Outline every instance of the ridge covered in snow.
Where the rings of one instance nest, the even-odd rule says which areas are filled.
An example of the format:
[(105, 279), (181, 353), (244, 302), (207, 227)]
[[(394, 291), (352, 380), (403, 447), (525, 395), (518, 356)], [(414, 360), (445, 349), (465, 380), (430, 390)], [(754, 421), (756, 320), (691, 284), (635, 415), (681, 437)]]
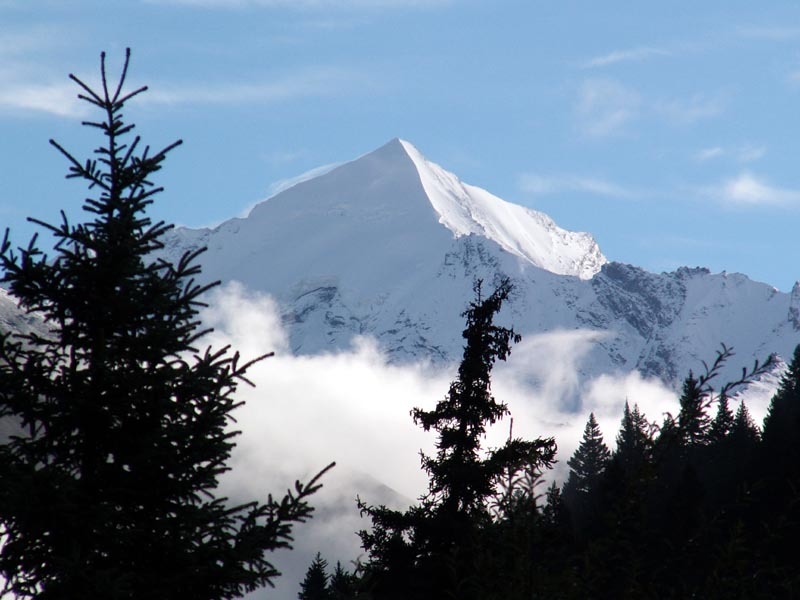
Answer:
[(293, 353), (306, 354), (348, 348), (358, 335), (372, 336), (393, 361), (456, 361), (461, 351), (461, 313), (472, 294), (472, 284), (477, 277), (491, 284), (498, 276), (511, 277), (516, 292), (503, 317), (526, 337), (566, 331), (572, 339), (588, 341), (581, 369), (584, 377), (635, 370), (673, 384), (704, 360), (712, 361), (722, 342), (737, 349), (737, 362), (729, 368), (734, 376), (741, 366), (775, 351), (787, 358), (800, 340), (800, 285), (789, 295), (739, 274), (712, 274), (704, 269), (683, 269), (657, 275), (629, 265), (608, 263), (590, 234), (570, 232), (559, 227), (545, 214), (508, 202), (467, 183), (427, 159), (410, 143), (396, 138), (376, 150), (284, 190), (255, 206), (246, 218), (230, 220), (213, 229), (179, 229), (171, 233), (163, 254), (175, 260), (186, 249), (207, 246), (202, 260), (206, 278), (238, 281), (251, 289), (269, 293), (279, 301)]
[(543, 213), (505, 201), (480, 188), (463, 183), (453, 174), (426, 159), (412, 144), (403, 140), (394, 140), (389, 144), (400, 143), (416, 167), (423, 187), (433, 207), (440, 216), (440, 222), (453, 232), (456, 237), (473, 234), (495, 241), (505, 250), (525, 259), (534, 265), (555, 273), (578, 276), (583, 279), (589, 279), (597, 273), (602, 265), (607, 262), (592, 236), (588, 233), (567, 231), (557, 226), (552, 219)]
[[(379, 149), (287, 188), (255, 206), (245, 218), (233, 218), (212, 229), (179, 228), (168, 233), (160, 256), (175, 261), (188, 250), (206, 246), (201, 261), (205, 280), (239, 281), (248, 289), (271, 294), (278, 302), (292, 353), (309, 354), (349, 348), (358, 336), (371, 336), (392, 362), (457, 360), (461, 351), (461, 313), (472, 296), (473, 281), (480, 278), (490, 284), (501, 276), (510, 277), (516, 291), (500, 317), (528, 339), (557, 334), (581, 348), (580, 376), (587, 378), (635, 370), (674, 385), (689, 371), (713, 359), (722, 342), (737, 349), (736, 363), (729, 366), (734, 378), (740, 367), (775, 352), (787, 359), (800, 341), (800, 283), (788, 294), (739, 274), (714, 274), (699, 268), (656, 274), (625, 264), (607, 262), (590, 234), (565, 231), (544, 214), (505, 201), (484, 190), (461, 182), (456, 176), (426, 159), (412, 144), (396, 138)], [(30, 326), (4, 294), (0, 292), (0, 329)]]
[[(373, 287), (385, 275), (415, 271), (433, 255), (445, 253), (455, 238), (472, 235), (488, 239), (531, 265), (556, 273), (589, 279), (607, 262), (590, 234), (563, 231), (546, 215), (504, 201), (479, 188), (461, 183), (457, 177), (425, 159), (410, 143), (395, 139), (375, 151), (287, 189), (256, 205), (246, 218), (229, 220), (213, 230), (179, 230), (174, 245), (210, 245), (206, 269), (212, 271), (217, 258), (227, 264), (224, 279), (237, 279), (263, 288), (276, 286), (261, 280), (251, 256), (277, 256), (286, 267), (281, 270), (304, 274), (304, 279), (343, 276), (359, 287)], [(296, 283), (280, 276), (279, 286)]]

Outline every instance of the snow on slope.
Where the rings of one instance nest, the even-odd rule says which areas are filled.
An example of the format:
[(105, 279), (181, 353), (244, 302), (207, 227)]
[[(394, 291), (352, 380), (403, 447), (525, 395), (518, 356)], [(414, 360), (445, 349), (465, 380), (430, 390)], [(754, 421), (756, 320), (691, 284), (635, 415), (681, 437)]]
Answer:
[(40, 332), (44, 332), (45, 326), (39, 314), (28, 314), (20, 309), (15, 299), (9, 294), (7, 290), (0, 288), (0, 332), (7, 332), (11, 331), (21, 333), (28, 333), (34, 330)]
[[(446, 253), (455, 236), (482, 235), (530, 264), (560, 274), (590, 279), (606, 261), (590, 234), (575, 234), (559, 228), (545, 215), (508, 203), (480, 189), (462, 184), (456, 177), (426, 160), (411, 144), (395, 139), (374, 151), (318, 177), (298, 183), (255, 206), (246, 219), (233, 219), (212, 230), (180, 230), (171, 243), (178, 246), (211, 245), (206, 270), (216, 272), (212, 259), (225, 264), (224, 279), (239, 279), (260, 288), (292, 286), (300, 279), (322, 283), (332, 276), (362, 290), (397, 286), (397, 272), (411, 277), (428, 266), (432, 257)], [(261, 262), (273, 257), (283, 263), (277, 281), (267, 281), (259, 274)]]
[(461, 313), (472, 294), (472, 282), (479, 277), (489, 284), (500, 275), (512, 278), (516, 293), (501, 317), (529, 340), (543, 333), (566, 332), (573, 342), (590, 344), (580, 369), (583, 378), (635, 369), (673, 384), (703, 360), (712, 361), (721, 342), (736, 347), (737, 361), (729, 367), (734, 377), (741, 366), (775, 351), (787, 358), (800, 339), (800, 285), (789, 295), (737, 274), (711, 274), (705, 269), (679, 269), (672, 273), (653, 274), (629, 265), (607, 262), (590, 235), (561, 230), (548, 216), (504, 201), (487, 192), (459, 181), (457, 177), (425, 159), (410, 143), (395, 139), (376, 150), (320, 176), (301, 182), (257, 205), (246, 218), (229, 220), (213, 230), (178, 230), (172, 233), (164, 253), (174, 260), (184, 250), (204, 245), (209, 251), (201, 258), (206, 278), (240, 281), (250, 288), (271, 294), (280, 302), (293, 353), (310, 354), (349, 347), (357, 335), (371, 335), (394, 362), (458, 359), (461, 348)]
[(606, 260), (591, 235), (587, 233), (567, 231), (559, 227), (547, 215), (503, 200), (480, 188), (462, 183), (456, 176), (427, 160), (410, 142), (398, 140), (416, 166), (423, 186), (432, 205), (440, 216), (440, 221), (457, 236), (476, 234), (496, 242), (504, 249), (525, 259), (534, 265), (554, 273), (577, 276), (583, 279), (589, 279), (597, 273)]

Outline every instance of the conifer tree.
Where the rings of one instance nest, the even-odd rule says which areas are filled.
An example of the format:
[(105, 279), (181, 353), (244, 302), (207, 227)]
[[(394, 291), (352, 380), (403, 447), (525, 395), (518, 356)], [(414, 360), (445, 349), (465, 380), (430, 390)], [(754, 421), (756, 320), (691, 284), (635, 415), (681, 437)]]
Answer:
[(764, 442), (768, 450), (777, 458), (780, 453), (791, 452), (791, 457), (783, 456), (781, 460), (800, 458), (800, 344), (794, 350), (793, 358), (781, 380), (778, 390), (771, 400), (764, 422), (763, 431)]
[(652, 441), (649, 430), (650, 426), (646, 418), (640, 411), (636, 403), (632, 410), (626, 400), (620, 430), (616, 439), (616, 448), (613, 455), (615, 460), (626, 474), (630, 475), (639, 469), (649, 458), (651, 451)]
[(329, 586), (332, 600), (352, 600), (356, 595), (356, 579), (353, 574), (345, 570), (338, 560), (336, 566), (330, 578)]
[(733, 426), (734, 422), (734, 415), (729, 406), (729, 401), (726, 394), (721, 394), (718, 400), (717, 412), (709, 428), (709, 439), (711, 443), (719, 443), (727, 437)]
[(570, 471), (564, 491), (565, 497), (573, 497), (577, 495), (586, 495), (595, 487), (605, 469), (611, 454), (603, 439), (601, 430), (592, 411), (586, 424), (581, 442), (572, 457), (567, 461)]
[(542, 510), (542, 518), (545, 523), (555, 529), (563, 527), (566, 522), (567, 517), (565, 513), (566, 509), (564, 505), (560, 488), (554, 480), (547, 489), (545, 496), (545, 501)]
[(101, 55), (101, 89), (95, 90), (73, 76), (84, 100), (102, 113), (100, 119), (85, 124), (102, 134), (104, 141), (91, 158), (81, 162), (55, 142), (51, 142), (70, 162), (68, 178), (80, 179), (99, 195), (84, 201), (87, 222), (71, 226), (64, 215), (59, 226), (35, 221), (57, 239), (52, 258), (40, 251), (35, 236), (26, 247), (13, 251), (7, 231), (0, 247), (1, 280), (25, 310), (43, 315), (48, 332), (0, 336), (0, 418), (17, 421), (21, 433), (0, 445), (0, 571), (6, 589), (19, 598), (59, 599), (211, 599), (234, 598), (271, 582), (279, 574), (264, 553), (290, 545), (292, 525), (311, 516), (307, 498), (318, 488), (317, 478), (278, 499), (234, 505), (214, 494), (238, 434), (229, 428), (233, 410), (240, 404), (233, 395), (253, 361), (245, 363), (227, 348), (196, 350), (204, 332), (197, 319), (202, 294), (210, 287), (196, 284), (198, 250), (186, 254), (175, 264), (150, 259), (170, 225), (150, 222), (144, 211), (160, 190), (150, 181), (176, 143), (152, 153), (124, 121), (122, 109), (146, 88), (124, 91), (129, 51), (118, 84), (109, 81)]
[(571, 468), (563, 489), (563, 501), (569, 512), (574, 532), (578, 538), (583, 538), (592, 529), (598, 526), (596, 517), (601, 505), (600, 484), (610, 459), (611, 453), (605, 443), (594, 413), (590, 413), (580, 444), (566, 464)]
[(701, 381), (690, 371), (689, 376), (684, 380), (680, 400), (680, 410), (677, 421), (683, 445), (690, 447), (704, 445), (708, 440), (708, 432), (710, 425), (710, 419), (706, 412), (708, 395)]
[[(690, 370), (689, 376), (684, 380), (677, 423), (682, 445), (686, 448), (694, 448), (706, 445), (710, 440), (711, 420), (707, 413), (710, 406), (715, 399), (723, 403), (723, 413), (727, 404), (727, 400), (732, 390), (748, 384), (767, 373), (774, 367), (776, 358), (772, 353), (763, 364), (756, 360), (751, 370), (743, 368), (739, 379), (727, 382), (716, 393), (711, 383), (719, 374), (725, 362), (734, 355), (733, 350), (722, 343), (722, 349), (717, 352), (717, 357), (710, 367), (704, 361), (705, 373), (696, 378)], [(726, 419), (728, 415), (722, 414), (719, 419)]]
[(300, 584), (301, 589), (298, 595), (299, 600), (331, 600), (333, 597), (329, 585), (329, 576), (327, 572), (328, 563), (318, 552), (307, 570), (304, 580)]
[(742, 401), (739, 406), (735, 415), (733, 423), (730, 430), (730, 436), (734, 442), (741, 445), (754, 446), (760, 440), (760, 431), (752, 418), (748, 409), (744, 401)]
[(508, 413), (507, 407), (492, 396), (490, 377), (494, 362), (508, 358), (511, 342), (521, 338), (511, 329), (495, 325), (492, 321), (511, 291), (509, 279), (503, 279), (489, 297), (482, 297), (480, 280), (475, 285), (476, 298), (465, 312), (466, 327), (462, 334), (466, 342), (457, 378), (451, 385), (447, 396), (430, 411), (415, 408), (412, 412), (413, 420), (426, 431), (434, 430), (438, 434), (436, 456), (422, 455), (422, 465), (429, 476), (429, 489), (420, 504), (404, 512), (359, 503), (362, 513), (372, 518), (373, 530), (360, 532), (363, 547), (371, 557), (365, 567), (377, 598), (437, 598), (452, 595), (464, 599), (483, 597), (475, 567), (480, 549), (478, 538), (483, 528), (492, 522), (487, 500), (494, 494), (497, 480), (511, 467), (514, 471), (533, 464), (545, 467), (552, 463), (556, 447), (552, 439), (529, 441), (510, 439), (503, 447), (487, 452), (482, 451), (482, 442), (486, 429)]

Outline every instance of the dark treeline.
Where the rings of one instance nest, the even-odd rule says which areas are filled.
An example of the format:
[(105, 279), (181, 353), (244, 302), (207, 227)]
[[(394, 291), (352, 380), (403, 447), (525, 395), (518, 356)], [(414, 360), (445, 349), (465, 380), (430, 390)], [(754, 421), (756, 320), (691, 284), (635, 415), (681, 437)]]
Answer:
[[(320, 555), (309, 570), (299, 598), (382, 599), (456, 598), (461, 599), (712, 598), (791, 598), (800, 594), (797, 544), (800, 528), (800, 345), (773, 398), (762, 428), (753, 421), (744, 402), (732, 408), (731, 397), (736, 390), (774, 367), (773, 358), (742, 373), (741, 379), (714, 388), (722, 366), (734, 355), (725, 345), (700, 377), (690, 373), (683, 382), (678, 415), (667, 414), (660, 422), (650, 422), (636, 403), (626, 403), (612, 452), (606, 444), (594, 415), (590, 415), (579, 447), (568, 461), (569, 475), (563, 485), (544, 485), (543, 476), (554, 460), (555, 446), (552, 440), (509, 440), (506, 447), (479, 456), (483, 428), (508, 413), (489, 393), (489, 372), (495, 359), (504, 359), (518, 336), (490, 321), (508, 295), (507, 280), (488, 299), (477, 298), (468, 309), (464, 361), (446, 399), (431, 412), (413, 411), (414, 422), (439, 434), (436, 457), (423, 457), (423, 467), (430, 476), (429, 492), (404, 513), (358, 502), (363, 516), (371, 518), (372, 528), (360, 533), (366, 557), (349, 572), (328, 573)], [(502, 340), (490, 332), (503, 331)]]

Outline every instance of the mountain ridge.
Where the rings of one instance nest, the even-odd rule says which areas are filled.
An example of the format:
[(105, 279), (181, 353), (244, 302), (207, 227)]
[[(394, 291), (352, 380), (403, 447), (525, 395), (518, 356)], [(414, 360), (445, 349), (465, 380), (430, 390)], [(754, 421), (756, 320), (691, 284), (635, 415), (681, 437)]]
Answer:
[(670, 273), (652, 273), (628, 264), (608, 261), (590, 234), (562, 230), (547, 215), (508, 202), (467, 183), (427, 159), (410, 143), (396, 137), (376, 150), (288, 188), (253, 207), (248, 216), (229, 220), (212, 229), (175, 228), (164, 237), (164, 248), (154, 256), (176, 261), (186, 250), (207, 247), (201, 258), (203, 280), (239, 281), (248, 289), (270, 294), (278, 301), (292, 352), (300, 355), (349, 349), (358, 336), (371, 336), (391, 362), (454, 362), (461, 355), (461, 314), (471, 297), (474, 280), (481, 279), (489, 285), (501, 277), (511, 278), (516, 292), (499, 317), (528, 338), (559, 331), (574, 332), (592, 343), (579, 369), (582, 378), (636, 370), (675, 386), (686, 373), (713, 359), (722, 342), (737, 349), (737, 363), (729, 366), (730, 376), (737, 377), (740, 367), (775, 352), (787, 358), (800, 341), (800, 282), (788, 294), (740, 274), (710, 273), (707, 269), (683, 267)]
[[(455, 361), (461, 352), (461, 313), (472, 294), (473, 280), (493, 281), (505, 275), (516, 285), (515, 297), (501, 316), (527, 337), (554, 331), (605, 332), (593, 345), (582, 366), (582, 377), (636, 370), (674, 385), (689, 371), (712, 359), (722, 343), (735, 347), (745, 365), (774, 351), (787, 357), (800, 340), (800, 285), (788, 294), (739, 274), (713, 274), (704, 268), (681, 268), (661, 275), (605, 258), (591, 235), (562, 230), (547, 215), (508, 202), (469, 184), (427, 159), (409, 142), (396, 138), (376, 150), (287, 189), (256, 205), (246, 218), (229, 220), (213, 230), (180, 229), (171, 233), (164, 256), (174, 258), (188, 248), (207, 245), (203, 268), (209, 279), (238, 280), (247, 287), (274, 295), (280, 304), (293, 353), (308, 354), (349, 348), (356, 336), (373, 336), (392, 361)], [(737, 375), (740, 364), (730, 366), (731, 375)]]

